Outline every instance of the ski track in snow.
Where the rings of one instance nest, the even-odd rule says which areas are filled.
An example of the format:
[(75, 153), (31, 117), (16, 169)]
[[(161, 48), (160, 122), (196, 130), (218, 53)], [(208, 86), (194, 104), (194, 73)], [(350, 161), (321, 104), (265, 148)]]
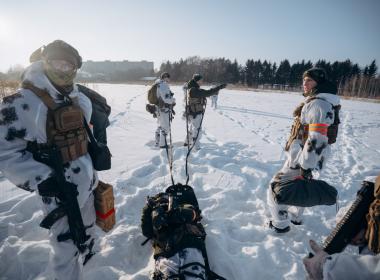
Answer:
[[(267, 225), (269, 214), (266, 204), (268, 183), (274, 174), (280, 169), (283, 162), (283, 147), (291, 125), (291, 112), (301, 97), (290, 94), (225, 91), (219, 97), (219, 109), (213, 110), (208, 106), (203, 124), (204, 133), (201, 142), (201, 150), (192, 152), (189, 159), (190, 184), (195, 189), (203, 214), (203, 222), (208, 233), (206, 244), (212, 269), (229, 280), (274, 279), (305, 279), (302, 259), (308, 252), (308, 240), (312, 238), (320, 242), (327, 236), (335, 224), (336, 207), (321, 206), (306, 209), (303, 226), (292, 226), (290, 233), (280, 236), (270, 231)], [(166, 151), (151, 149), (156, 122), (145, 110), (145, 104), (147, 87), (132, 85), (96, 85), (96, 89), (106, 96), (112, 108), (111, 125), (108, 131), (109, 143), (113, 157), (113, 170), (100, 173), (100, 178), (114, 185), (117, 225), (108, 234), (98, 230), (101, 251), (84, 268), (84, 279), (106, 280), (111, 279), (148, 279), (149, 272), (153, 269), (152, 251), (150, 245), (139, 246), (145, 240), (140, 231), (140, 215), (147, 196), (163, 191), (171, 184)], [(380, 105), (344, 100), (338, 142), (333, 146), (331, 158), (320, 176), (339, 189), (341, 206), (345, 206), (351, 201), (365, 176), (374, 175), (380, 170), (379, 150), (371, 139), (379, 135)], [(35, 194), (25, 194), (6, 201), (0, 201), (0, 279), (49, 279), (52, 270), (48, 264), (51, 248), (48, 242), (48, 232), (38, 227), (42, 217), (39, 200)], [(175, 182), (186, 183), (185, 158), (188, 150), (177, 141), (185, 138), (185, 123), (180, 117), (182, 108), (177, 105), (177, 115), (172, 125), (174, 146), (173, 153), (173, 172)], [(183, 99), (181, 87), (173, 87), (178, 102)], [(365, 112), (367, 117), (356, 118), (358, 111)]]

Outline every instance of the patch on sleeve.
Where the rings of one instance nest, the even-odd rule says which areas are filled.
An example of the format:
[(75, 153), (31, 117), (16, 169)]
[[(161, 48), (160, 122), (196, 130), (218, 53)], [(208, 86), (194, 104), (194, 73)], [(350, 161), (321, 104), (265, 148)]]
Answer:
[(43, 178), (39, 175), (35, 177), (36, 182), (40, 182), (42, 179)]
[(30, 186), (30, 182), (28, 181), (25, 182), (25, 183), (17, 185), (17, 187), (25, 190), (30, 192), (34, 192), (34, 190), (32, 190)]
[(5, 138), (5, 140), (10, 141), (12, 141), (16, 139), (17, 138), (21, 138), (21, 139), (25, 137), (26, 133), (26, 129), (24, 128), (18, 130), (14, 127), (10, 127), (8, 130), (8, 132)]
[(1, 113), (3, 117), (4, 118), (0, 119), (0, 125), (6, 125), (10, 124), (15, 121), (18, 120), (18, 116), (17, 116), (15, 107), (7, 107), (2, 109), (1, 109), (0, 113)]
[(8, 96), (4, 97), (3, 100), (3, 104), (12, 104), (14, 101), (15, 100), (19, 98), (24, 98), (22, 97), (24, 96), (19, 93), (15, 93), (15, 94)]

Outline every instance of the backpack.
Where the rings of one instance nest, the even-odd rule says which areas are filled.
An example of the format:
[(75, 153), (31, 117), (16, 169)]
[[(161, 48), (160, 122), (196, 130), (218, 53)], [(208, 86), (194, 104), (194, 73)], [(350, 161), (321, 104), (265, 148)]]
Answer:
[[(165, 239), (166, 235), (166, 229), (168, 220), (167, 220), (169, 211), (185, 205), (191, 205), (196, 211), (200, 219), (201, 217), (198, 202), (194, 192), (193, 188), (187, 185), (177, 184), (167, 188), (165, 192), (162, 192), (152, 197), (147, 197), (147, 203), (142, 211), (141, 224), (143, 235), (149, 238), (161, 239)], [(162, 229), (161, 227), (161, 223), (162, 221)], [(161, 228), (158, 230), (155, 228)]]
[(158, 105), (159, 103), (157, 95), (157, 91), (158, 83), (155, 83), (149, 88), (147, 98), (149, 103), (151, 104)]
[(107, 144), (107, 140), (106, 129), (110, 124), (109, 120), (109, 116), (111, 112), (111, 107), (107, 103), (106, 99), (97, 92), (82, 85), (77, 84), (79, 91), (85, 95), (90, 99), (92, 106), (92, 113), (90, 122), (93, 126), (93, 133), (96, 140), (104, 144)]

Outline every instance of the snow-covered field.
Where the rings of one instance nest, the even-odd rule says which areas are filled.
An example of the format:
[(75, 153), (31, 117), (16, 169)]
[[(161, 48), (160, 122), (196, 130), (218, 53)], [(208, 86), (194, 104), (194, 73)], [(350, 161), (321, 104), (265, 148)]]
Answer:
[[(190, 184), (194, 187), (203, 211), (204, 222), (208, 235), (206, 243), (212, 269), (229, 280), (274, 279), (305, 279), (302, 259), (308, 252), (308, 240), (312, 238), (321, 243), (335, 225), (336, 206), (313, 207), (305, 210), (304, 225), (291, 227), (291, 231), (281, 236), (270, 231), (267, 225), (269, 212), (266, 206), (266, 193), (270, 179), (281, 166), (285, 157), (283, 149), (292, 121), (292, 110), (303, 98), (298, 94), (222, 90), (219, 99), (219, 108), (215, 111), (208, 106), (203, 124), (204, 134), (201, 144), (201, 150), (193, 152), (190, 159)], [(99, 230), (101, 251), (84, 268), (85, 279), (97, 280), (118, 279), (147, 279), (153, 266), (152, 251), (149, 245), (140, 246), (144, 239), (139, 228), (141, 211), (147, 196), (164, 190), (171, 183), (165, 151), (152, 148), (156, 121), (145, 110), (147, 86), (138, 85), (91, 85), (106, 97), (112, 107), (111, 124), (108, 130), (109, 145), (113, 155), (113, 169), (100, 174), (101, 179), (114, 185), (117, 211), (117, 223), (114, 229), (106, 234)], [(50, 279), (49, 257), (52, 250), (48, 242), (48, 232), (37, 226), (43, 217), (38, 198), (33, 194), (13, 190), (9, 182), (0, 178), (0, 238), (0, 279)], [(339, 190), (339, 205), (346, 206), (352, 200), (364, 177), (378, 174), (380, 169), (380, 104), (360, 101), (343, 100), (342, 104), (341, 125), (337, 143), (333, 147), (333, 154), (320, 178), (325, 179)], [(172, 133), (174, 145), (174, 181), (185, 183), (185, 157), (187, 149), (182, 146), (185, 136), (185, 122), (181, 119), (183, 94), (180, 87), (172, 87), (177, 99), (176, 116), (172, 125)]]

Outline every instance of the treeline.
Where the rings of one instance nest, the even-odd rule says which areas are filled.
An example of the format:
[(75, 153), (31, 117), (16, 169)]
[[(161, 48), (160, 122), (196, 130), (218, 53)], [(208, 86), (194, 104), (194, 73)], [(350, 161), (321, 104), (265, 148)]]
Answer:
[(281, 61), (279, 65), (266, 60), (258, 60), (248, 59), (244, 65), (238, 64), (236, 60), (232, 61), (225, 58), (219, 58), (213, 59), (207, 58), (203, 59), (196, 56), (173, 62), (168, 61), (161, 64), (160, 72), (169, 72), (171, 76), (171, 81), (183, 82), (189, 80), (194, 73), (200, 73), (204, 76), (204, 81), (209, 83), (226, 82), (232, 84), (239, 84), (255, 88), (260, 88), (290, 90), (300, 90), (302, 83), (302, 75), (304, 71), (312, 67), (320, 67), (326, 70), (329, 78), (337, 83), (340, 95), (367, 97), (380, 97), (380, 78), (375, 76), (378, 68), (374, 59), (370, 65), (360, 68), (358, 64), (355, 64), (348, 59), (344, 61), (336, 61), (332, 63), (325, 60), (319, 60), (314, 64), (310, 61), (303, 60), (292, 64), (286, 59)]

